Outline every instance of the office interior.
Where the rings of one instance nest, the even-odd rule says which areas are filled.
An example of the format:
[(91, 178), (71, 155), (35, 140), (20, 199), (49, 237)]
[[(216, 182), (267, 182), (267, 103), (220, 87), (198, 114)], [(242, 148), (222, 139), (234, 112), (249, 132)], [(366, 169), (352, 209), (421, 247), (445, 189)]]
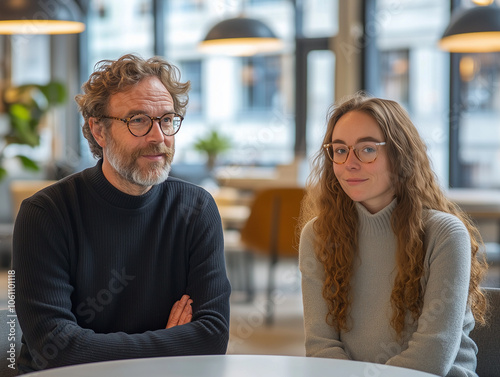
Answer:
[[(82, 123), (74, 98), (98, 62), (104, 59), (115, 59), (126, 53), (137, 53), (144, 57), (160, 55), (180, 68), (182, 81), (191, 81), (190, 102), (180, 131), (176, 136), (176, 153), (171, 174), (204, 187), (212, 193), (228, 218), (227, 244), (237, 243), (238, 227), (243, 223), (254, 193), (268, 186), (305, 186), (310, 161), (320, 149), (329, 111), (334, 102), (361, 89), (375, 96), (396, 100), (406, 108), (426, 143), (434, 169), (442, 187), (467, 208), (478, 224), (487, 247), (491, 268), (484, 285), (500, 287), (500, 52), (474, 53), (450, 53), (439, 48), (439, 41), (455, 10), (479, 6), (471, 0), (131, 0), (77, 0), (86, 27), (83, 33), (62, 35), (0, 35), (0, 83), (2, 90), (27, 84), (63, 83), (66, 101), (54, 105), (46, 113), (38, 129), (40, 142), (37, 146), (5, 144), (10, 122), (2, 102), (0, 106), (0, 163), (5, 172), (0, 182), (0, 225), (1, 287), (7, 284), (6, 272), (10, 265), (10, 241), (17, 208), (12, 188), (20, 182), (28, 185), (54, 181), (96, 164), (80, 131)], [(251, 263), (245, 251), (235, 247), (227, 251), (228, 273), (233, 286), (230, 353), (265, 353), (303, 355), (302, 308), (296, 258), (287, 258), (278, 264), (274, 300), (276, 305), (274, 321), (270, 324), (265, 321), (265, 292), (268, 264), (266, 255), (254, 255)], [(200, 50), (199, 45), (210, 28), (218, 22), (242, 15), (263, 21), (281, 40), (283, 46), (277, 51), (247, 56), (211, 55)], [(213, 131), (228, 142), (211, 166), (207, 167), (207, 154), (196, 145)], [(37, 164), (38, 170), (26, 169), (16, 155), (26, 155)], [(249, 273), (248, 263), (251, 267), (252, 280), (240, 279)], [(248, 283), (253, 285), (254, 294), (248, 299)]]

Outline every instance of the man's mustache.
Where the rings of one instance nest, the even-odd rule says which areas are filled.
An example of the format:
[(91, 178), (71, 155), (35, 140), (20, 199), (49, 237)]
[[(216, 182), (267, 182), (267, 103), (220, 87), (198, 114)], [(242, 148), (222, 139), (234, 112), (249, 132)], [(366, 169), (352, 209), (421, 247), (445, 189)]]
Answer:
[(134, 153), (134, 157), (138, 157), (142, 155), (156, 155), (163, 154), (167, 156), (167, 158), (173, 158), (176, 149), (168, 147), (164, 145), (158, 145), (156, 146), (152, 146), (145, 148), (139, 150)]

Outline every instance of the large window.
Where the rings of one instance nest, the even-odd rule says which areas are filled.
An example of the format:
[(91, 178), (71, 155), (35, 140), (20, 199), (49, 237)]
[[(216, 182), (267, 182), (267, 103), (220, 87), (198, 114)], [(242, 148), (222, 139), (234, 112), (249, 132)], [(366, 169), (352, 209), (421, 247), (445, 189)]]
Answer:
[[(146, 57), (154, 55), (158, 40), (164, 43), (161, 49), (166, 59), (179, 67), (183, 80), (191, 81), (190, 100), (182, 130), (176, 137), (176, 164), (203, 164), (205, 156), (195, 151), (193, 147), (196, 139), (214, 129), (231, 137), (233, 148), (222, 157), (221, 162), (251, 165), (273, 165), (292, 161), (294, 152), (294, 129), (293, 72), (294, 13), (293, 2), (286, 0), (257, 2), (249, 1), (238, 1), (218, 2), (198, 0), (169, 0), (164, 3), (164, 18), (160, 15), (163, 26), (162, 35), (155, 35), (155, 17), (153, 0), (133, 0), (125, 4), (120, 0), (91, 0), (88, 26), (89, 44), (89, 71), (93, 69), (93, 65), (101, 59), (115, 59), (124, 53), (133, 52)], [(199, 51), (198, 44), (214, 24), (226, 18), (236, 17), (243, 8), (246, 15), (264, 21), (285, 43), (284, 49), (275, 55), (264, 55), (245, 58), (205, 55)]]
[(464, 187), (487, 188), (500, 188), (500, 61), (500, 53), (484, 53), (482, 54), (461, 54), (459, 63), (460, 97), (460, 104), (461, 114), (458, 127), (459, 137), (458, 155), (461, 167), (460, 172), (460, 182)]
[(242, 111), (272, 111), (273, 108), (279, 108), (280, 94), (281, 65), (279, 56), (266, 56), (260, 57), (242, 58), (241, 80), (243, 92)]
[(154, 38), (153, 31), (153, 7), (152, 0), (130, 0), (125, 3), (121, 0), (90, 0), (87, 27), (89, 43), (89, 72), (93, 71), (95, 63), (103, 59), (115, 59), (126, 53), (136, 53), (146, 57), (153, 55)]
[[(395, 99), (406, 107), (429, 147), (429, 154), (443, 186), (479, 188), (500, 188), (500, 128), (497, 123), (500, 116), (500, 53), (464, 54), (450, 54), (439, 49), (437, 43), (449, 21), (451, 5), (449, 1), (430, 1), (426, 0), (393, 2), (389, 0), (373, 0), (366, 19), (377, 47), (365, 60), (369, 80), (373, 84), (368, 89), (380, 96)], [(460, 4), (454, 2), (457, 8), (476, 6), (471, 0), (462, 0)]]
[(189, 102), (187, 110), (189, 114), (189, 117), (193, 117), (202, 116), (203, 112), (203, 102), (202, 79), (202, 61), (198, 59), (194, 60), (188, 60), (180, 62), (179, 66), (181, 73), (181, 81), (189, 81), (191, 84), (191, 88), (189, 94)]
[(310, 160), (321, 148), (322, 142), (326, 131), (327, 117), (330, 109), (334, 102), (335, 64), (335, 56), (331, 50), (316, 50), (309, 53), (307, 57), (307, 95), (305, 97), (307, 101), (307, 129), (306, 138), (307, 142), (306, 157)]
[(395, 100), (405, 107), (428, 147), (428, 153), (440, 182), (445, 188), (448, 184), (448, 176), (449, 82), (449, 54), (439, 50), (437, 43), (449, 20), (450, 10), (449, 1), (439, 1), (427, 0), (409, 1), (373, 0), (368, 2), (365, 31), (370, 42), (366, 45), (367, 53), (365, 59), (368, 86), (367, 90), (374, 95)]
[[(13, 87), (29, 84), (39, 84), (44, 85), (51, 81), (50, 57), (43, 53), (50, 49), (50, 37), (43, 35), (20, 35), (18, 36), (12, 36), (3, 41), (8, 45), (4, 48), (10, 48), (12, 61), (5, 64), (10, 64), (12, 69), (10, 80)], [(44, 121), (39, 127), (39, 131), (41, 139), (39, 146), (33, 148), (27, 145), (11, 144), (5, 147), (4, 154), (6, 167), (10, 175), (19, 176), (26, 174), (18, 160), (12, 157), (20, 154), (28, 156), (38, 163), (41, 167), (50, 162), (52, 155), (51, 146), (57, 121), (55, 125)], [(6, 115), (2, 114), (0, 121), (0, 133), (5, 132), (8, 127), (6, 123), (9, 121)], [(0, 137), (0, 148), (4, 147), (1, 143), (2, 141)]]
[(203, 10), (204, 0), (170, 0), (168, 1), (169, 7), (169, 11), (176, 13), (179, 12), (184, 12), (188, 13), (190, 12)]
[(381, 91), (388, 97), (398, 102), (407, 108), (409, 108), (410, 101), (409, 100), (409, 49), (403, 49), (401, 50), (389, 50), (380, 52), (380, 67)]

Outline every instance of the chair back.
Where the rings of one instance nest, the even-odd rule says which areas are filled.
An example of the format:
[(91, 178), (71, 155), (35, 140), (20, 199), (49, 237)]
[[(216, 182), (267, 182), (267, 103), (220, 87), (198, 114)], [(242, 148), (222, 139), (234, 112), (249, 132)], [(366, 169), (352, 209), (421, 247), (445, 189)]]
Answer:
[(17, 316), (7, 309), (0, 309), (0, 372), (1, 376), (5, 377), (16, 376), (17, 374), (17, 365), (16, 365), (21, 346), (21, 337), (22, 333), (19, 325)]
[(257, 192), (250, 209), (250, 214), (245, 224), (241, 230), (241, 241), (248, 248), (257, 252), (269, 254), (269, 253), (282, 256), (297, 256), (298, 237), (297, 230), (297, 221), (300, 214), (301, 203), (304, 197), (305, 192), (304, 188), (292, 187), (284, 188), (271, 188), (262, 190)]
[(496, 377), (500, 376), (500, 288), (483, 288), (484, 292), (487, 296), (489, 301), (489, 320), (486, 326), (478, 327), (474, 328), (470, 335), (478, 347), (476, 374), (480, 377)]

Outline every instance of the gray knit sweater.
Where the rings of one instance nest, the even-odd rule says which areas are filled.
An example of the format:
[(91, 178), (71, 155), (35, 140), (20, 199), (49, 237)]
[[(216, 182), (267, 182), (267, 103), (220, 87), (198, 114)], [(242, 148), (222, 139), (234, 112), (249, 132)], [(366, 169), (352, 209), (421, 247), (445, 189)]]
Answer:
[(302, 275), (302, 286), (307, 356), (357, 360), (416, 369), (441, 376), (475, 376), (477, 346), (468, 336), (474, 326), (474, 319), (467, 302), (470, 271), (470, 241), (468, 233), (462, 222), (454, 216), (433, 210), (429, 211), (425, 226), (425, 244), (426, 252), (422, 282), (424, 297), (423, 311), (417, 323), (413, 324), (409, 315), (402, 341), (397, 341), (390, 320), (392, 312), (390, 298), (396, 271), (395, 253), (396, 249), (396, 238), (391, 228), (390, 219), (396, 204), (395, 199), (389, 206), (375, 214), (370, 214), (361, 204), (357, 204), (359, 219), (359, 254), (351, 284), (352, 304), (350, 314), (351, 330), (338, 332), (326, 323), (327, 305), (322, 296), (324, 273), (323, 267), (316, 257), (313, 244), (314, 235), (313, 220), (304, 227), (300, 242), (300, 268)]

